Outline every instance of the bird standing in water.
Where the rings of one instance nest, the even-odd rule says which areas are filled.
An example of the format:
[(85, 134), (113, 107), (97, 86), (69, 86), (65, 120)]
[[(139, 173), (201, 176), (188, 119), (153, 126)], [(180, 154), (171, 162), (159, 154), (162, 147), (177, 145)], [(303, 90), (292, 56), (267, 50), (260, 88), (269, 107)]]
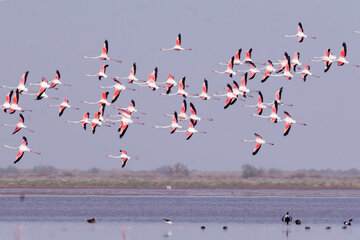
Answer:
[(282, 220), (284, 223), (285, 221), (288, 226), (289, 222), (291, 222), (292, 220), (292, 218), (289, 214), (289, 212), (287, 212), (286, 215), (285, 214), (282, 218)]

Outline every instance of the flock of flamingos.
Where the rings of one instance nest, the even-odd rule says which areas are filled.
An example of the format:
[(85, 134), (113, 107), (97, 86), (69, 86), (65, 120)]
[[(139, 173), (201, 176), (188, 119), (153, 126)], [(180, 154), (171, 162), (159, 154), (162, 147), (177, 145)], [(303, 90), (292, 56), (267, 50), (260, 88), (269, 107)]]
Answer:
[[(252, 49), (246, 51), (244, 60), (241, 60), (241, 48), (230, 59), (227, 63), (218, 63), (228, 67), (223, 71), (214, 70), (213, 73), (224, 74), (231, 78), (240, 73), (242, 74), (240, 86), (235, 80), (225, 86), (225, 92), (208, 93), (208, 81), (204, 79), (201, 94), (191, 94), (186, 91), (185, 76), (178, 83), (170, 73), (166, 82), (157, 82), (157, 68), (150, 74), (147, 81), (139, 80), (136, 76), (136, 63), (133, 63), (129, 76), (123, 77), (106, 75), (107, 64), (103, 65), (97, 74), (84, 74), (89, 77), (95, 77), (100, 80), (108, 78), (113, 80), (113, 86), (99, 86), (103, 89), (114, 89), (110, 100), (108, 100), (109, 92), (103, 92), (100, 100), (94, 102), (82, 101), (84, 104), (100, 104), (100, 109), (94, 113), (94, 117), (90, 118), (89, 112), (85, 112), (80, 120), (66, 122), (81, 124), (85, 131), (88, 123), (94, 135), (97, 127), (103, 126), (110, 127), (119, 123), (118, 130), (120, 138), (124, 136), (130, 124), (134, 123), (144, 125), (144, 123), (138, 122), (139, 117), (133, 116), (132, 113), (146, 114), (137, 110), (133, 99), (128, 107), (121, 107), (113, 105), (117, 100), (122, 90), (135, 91), (135, 88), (126, 87), (119, 79), (126, 81), (133, 87), (147, 87), (154, 91), (160, 89), (162, 95), (180, 95), (183, 99), (180, 112), (175, 111), (171, 114), (166, 114), (169, 119), (169, 126), (152, 126), (156, 128), (169, 128), (171, 134), (175, 133), (186, 132), (186, 140), (190, 139), (194, 133), (206, 133), (195, 128), (198, 122), (203, 120), (212, 121), (212, 119), (198, 116), (194, 104), (190, 101), (190, 116), (187, 112), (187, 98), (199, 98), (203, 100), (218, 100), (225, 97), (224, 110), (239, 101), (245, 101), (253, 93), (258, 95), (258, 100), (256, 104), (250, 105), (244, 104), (243, 106), (256, 109), (256, 113), (251, 115), (269, 120), (274, 123), (281, 122), (285, 123), (283, 135), (288, 135), (292, 125), (297, 124), (306, 126), (306, 123), (297, 122), (288, 112), (284, 111), (284, 118), (279, 116), (278, 111), (279, 106), (292, 106), (292, 104), (284, 103), (281, 99), (283, 88), (276, 91), (274, 102), (264, 103), (261, 91), (251, 90), (247, 87), (247, 79), (253, 79), (257, 74), (262, 76), (261, 83), (273, 77), (282, 77), (287, 79), (298, 78), (305, 80), (309, 77), (320, 77), (311, 73), (309, 65), (303, 65), (300, 61), (300, 53), (296, 51), (292, 60), (286, 51), (283, 58), (273, 63), (270, 59), (264, 64), (253, 61), (251, 57)], [(35, 96), (35, 100), (50, 99), (60, 100), (46, 94), (47, 90), (56, 89), (60, 86), (71, 86), (60, 81), (61, 76), (58, 70), (54, 79), (48, 82), (44, 77), (40, 83), (27, 83), (28, 70), (22, 76), (20, 82), (17, 87), (5, 86), (0, 87), (12, 89), (7, 94), (1, 108), (5, 113), (12, 114), (19, 111), (19, 121), (15, 124), (2, 124), (2, 126), (15, 127), (13, 135), (22, 129), (33, 132), (24, 124), (25, 120), (21, 112), (32, 110), (22, 108), (19, 104), (20, 96)], [(333, 62), (340, 66), (347, 64), (356, 67), (360, 67), (346, 60), (347, 48), (345, 41), (342, 45), (339, 58), (332, 54), (330, 49), (326, 49), (323, 56), (313, 57), (311, 61), (324, 63), (324, 72), (328, 72)], [(25, 152), (39, 153), (29, 148), (27, 139), (24, 135), (21, 145), (17, 147), (2, 145), (4, 147), (18, 150), (14, 163), (19, 162)], [(122, 61), (108, 57), (108, 41), (105, 39), (101, 54), (94, 57), (84, 56), (84, 59), (96, 59), (121, 63)], [(242, 139), (243, 142), (256, 142), (252, 154), (257, 154), (263, 144), (275, 145), (264, 140), (259, 134), (255, 133), (255, 140)], [(58, 107), (58, 113), (61, 118), (66, 109), (80, 110), (70, 104), (66, 97), (62, 102), (56, 105), (47, 105), (51, 107)], [(313, 39), (317, 38), (305, 34), (301, 23), (298, 23), (298, 32), (293, 35), (283, 35), (287, 38), (297, 37), (299, 43), (303, 42), (305, 38)], [(193, 49), (181, 47), (181, 34), (178, 34), (175, 46), (171, 48), (162, 48), (161, 51), (190, 51)], [(125, 150), (120, 150), (121, 155), (106, 155), (112, 158), (121, 158), (123, 168), (130, 158)], [(111, 106), (120, 112), (116, 115), (104, 115), (106, 106)], [(235, 65), (249, 66), (249, 69), (241, 70), (234, 70)], [(28, 86), (38, 85), (40, 87), (38, 91), (28, 89)], [(179, 125), (179, 121), (188, 121), (188, 128)], [(263, 110), (271, 107), (271, 114), (263, 115)], [(255, 65), (265, 65), (259, 68)], [(353, 33), (360, 33), (358, 30)], [(111, 120), (104, 117), (111, 117)]]

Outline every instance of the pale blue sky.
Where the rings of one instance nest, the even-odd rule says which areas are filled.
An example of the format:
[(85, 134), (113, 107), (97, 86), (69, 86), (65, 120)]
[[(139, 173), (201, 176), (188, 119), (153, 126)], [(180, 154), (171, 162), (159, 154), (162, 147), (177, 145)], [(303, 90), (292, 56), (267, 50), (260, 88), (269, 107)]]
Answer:
[[(360, 78), (356, 75), (360, 70), (350, 66), (337, 67), (334, 63), (328, 73), (323, 74), (323, 64), (308, 61), (313, 56), (321, 56), (327, 47), (338, 57), (342, 42), (348, 43), (348, 61), (359, 64), (360, 36), (351, 32), (360, 28), (358, 11), (360, 2), (320, 1), (101, 1), (9, 1), (0, 2), (0, 24), (1, 84), (16, 86), (24, 72), (30, 70), (28, 82), (39, 82), (43, 76), (52, 81), (55, 71), (59, 69), (63, 82), (71, 84), (70, 88), (61, 85), (59, 91), (47, 90), (48, 95), (68, 98), (73, 106), (81, 107), (80, 111), (67, 109), (62, 117), (58, 117), (58, 109), (45, 107), (49, 104), (59, 104), (54, 100), (35, 101), (31, 96), (21, 96), (19, 106), (32, 109), (33, 113), (24, 113), (26, 123), (35, 133), (23, 131), (11, 136), (12, 128), (0, 127), (0, 144), (19, 146), (23, 135), (28, 138), (30, 148), (43, 154), (39, 156), (27, 153), (16, 166), (25, 168), (41, 165), (51, 165), (61, 168), (76, 168), (87, 169), (93, 166), (108, 169), (121, 167), (119, 160), (105, 158), (107, 154), (117, 155), (120, 149), (125, 149), (130, 156), (139, 156), (140, 160), (129, 161), (126, 167), (134, 170), (155, 168), (164, 165), (182, 162), (192, 169), (207, 170), (239, 170), (243, 164), (251, 164), (259, 167), (288, 169), (307, 168), (333, 168), (338, 169), (359, 168), (360, 164), (357, 158), (359, 154), (357, 96)], [(100, 106), (82, 104), (80, 100), (97, 101), (101, 95), (100, 85), (112, 86), (112, 80), (107, 79), (100, 81), (85, 77), (84, 73), (96, 73), (105, 62), (96, 60), (83, 60), (82, 55), (97, 56), (105, 39), (109, 40), (109, 56), (124, 60), (121, 64), (109, 62), (108, 74), (126, 76), (133, 62), (137, 63), (137, 77), (145, 80), (156, 65), (159, 70), (158, 81), (165, 81), (169, 72), (178, 80), (185, 75), (189, 93), (200, 92), (204, 77), (209, 80), (209, 93), (220, 91), (232, 80), (228, 77), (210, 72), (214, 69), (223, 70), (216, 62), (228, 60), (238, 48), (243, 48), (242, 59), (247, 48), (253, 48), (253, 59), (258, 62), (281, 59), (285, 50), (292, 57), (295, 51), (301, 52), (300, 62), (310, 64), (313, 74), (320, 75), (320, 79), (309, 77), (306, 83), (299, 79), (270, 78), (262, 84), (259, 75), (248, 81), (248, 88), (261, 90), (266, 102), (272, 101), (276, 91), (283, 85), (283, 101), (293, 103), (294, 107), (279, 107), (279, 114), (288, 111), (297, 121), (309, 123), (307, 127), (293, 126), (288, 137), (283, 136), (284, 123), (276, 124), (250, 116), (255, 110), (244, 108), (239, 101), (224, 111), (223, 107), (224, 101), (203, 101), (199, 99), (187, 99), (196, 105), (199, 116), (214, 118), (214, 122), (200, 121), (195, 128), (208, 132), (208, 135), (196, 134), (187, 142), (184, 134), (169, 134), (169, 130), (152, 128), (152, 124), (169, 125), (169, 119), (162, 114), (179, 111), (182, 100), (180, 96), (159, 96), (160, 91), (153, 92), (146, 88), (121, 93), (115, 105), (127, 105), (133, 98), (139, 110), (146, 112), (146, 116), (138, 115), (145, 126), (131, 125), (123, 138), (119, 139), (117, 128), (99, 127), (94, 136), (79, 125), (66, 124), (65, 120), (80, 120), (84, 111), (89, 111), (92, 117)], [(255, 131), (276, 146), (264, 146), (255, 157), (251, 155), (254, 145), (241, 142), (242, 138), (251, 139)], [(316, 36), (317, 40), (306, 39), (300, 45), (296, 39), (284, 39), (282, 34), (295, 34), (299, 20), (303, 25), (305, 33)], [(182, 45), (191, 48), (192, 52), (160, 52), (160, 48), (172, 47), (178, 33), (182, 33)], [(0, 147), (0, 167), (11, 165), (17, 152)], [(11, 115), (0, 113), (1, 123), (17, 123), (18, 113)], [(1, 105), (8, 90), (0, 88)], [(246, 103), (254, 104), (257, 98), (249, 99)], [(116, 113), (108, 107), (105, 114)], [(233, 78), (240, 83), (240, 73)], [(188, 122), (181, 124), (187, 127)]]

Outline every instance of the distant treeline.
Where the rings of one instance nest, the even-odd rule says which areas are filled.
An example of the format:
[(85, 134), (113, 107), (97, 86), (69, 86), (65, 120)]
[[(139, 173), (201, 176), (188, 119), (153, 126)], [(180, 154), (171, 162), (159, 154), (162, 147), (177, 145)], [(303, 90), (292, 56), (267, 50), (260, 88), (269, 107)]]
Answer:
[(105, 170), (94, 167), (87, 170), (69, 169), (59, 169), (52, 166), (38, 166), (28, 169), (21, 169), (11, 165), (5, 168), (0, 168), (0, 175), (15, 175), (60, 176), (69, 177), (83, 175), (83, 176), (90, 175), (108, 176), (119, 175), (125, 175), (127, 176), (132, 175), (136, 176), (145, 175), (158, 175), (172, 177), (182, 177), (215, 176), (239, 177), (243, 178), (264, 177), (279, 177), (294, 178), (317, 177), (360, 177), (360, 170), (355, 168), (344, 170), (340, 170), (326, 169), (322, 170), (310, 169), (288, 170), (282, 170), (274, 168), (267, 169), (263, 168), (257, 168), (249, 164), (243, 165), (239, 171), (205, 171), (191, 170), (185, 165), (181, 163), (177, 163), (173, 165), (167, 165), (151, 170), (141, 170), (135, 171), (128, 169), (119, 169)]

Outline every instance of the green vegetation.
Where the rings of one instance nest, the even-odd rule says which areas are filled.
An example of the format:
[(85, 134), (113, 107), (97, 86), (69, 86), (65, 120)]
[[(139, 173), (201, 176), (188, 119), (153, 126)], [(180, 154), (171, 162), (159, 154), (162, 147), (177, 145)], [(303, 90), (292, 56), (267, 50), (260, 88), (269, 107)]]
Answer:
[(96, 168), (92, 168), (86, 171), (65, 169), (57, 169), (52, 166), (38, 166), (31, 169), (19, 169), (13, 166), (5, 168), (0, 168), (0, 188), (14, 187), (45, 188), (155, 188), (164, 189), (168, 185), (173, 188), (223, 188), (246, 189), (353, 189), (360, 190), (360, 172), (358, 169), (342, 170), (315, 170), (313, 169), (307, 170), (285, 171), (273, 168), (268, 170), (248, 165), (243, 165), (241, 171), (215, 172), (204, 172), (193, 170), (189, 170), (184, 164), (178, 163), (173, 166), (163, 166), (154, 170), (146, 171), (132, 171), (128, 169), (123, 169), (103, 170)]

